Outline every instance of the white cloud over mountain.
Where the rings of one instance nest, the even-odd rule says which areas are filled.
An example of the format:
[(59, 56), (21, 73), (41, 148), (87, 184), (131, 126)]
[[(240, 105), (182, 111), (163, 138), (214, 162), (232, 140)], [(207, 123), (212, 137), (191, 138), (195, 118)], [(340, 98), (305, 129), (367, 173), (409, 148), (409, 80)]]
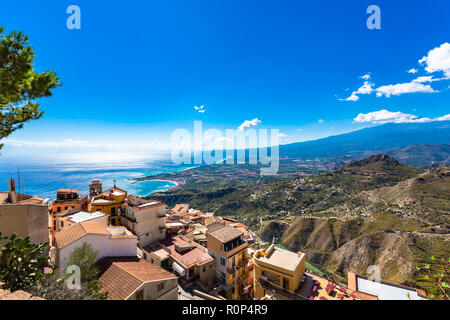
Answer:
[(445, 121), (450, 120), (450, 114), (445, 115), (441, 117), (436, 118), (432, 118), (420, 117), (416, 115), (408, 114), (400, 112), (393, 112), (383, 109), (383, 110), (367, 113), (366, 114), (360, 113), (354, 120), (355, 122), (362, 123), (384, 124), (387, 123), (420, 123), (438, 121)]

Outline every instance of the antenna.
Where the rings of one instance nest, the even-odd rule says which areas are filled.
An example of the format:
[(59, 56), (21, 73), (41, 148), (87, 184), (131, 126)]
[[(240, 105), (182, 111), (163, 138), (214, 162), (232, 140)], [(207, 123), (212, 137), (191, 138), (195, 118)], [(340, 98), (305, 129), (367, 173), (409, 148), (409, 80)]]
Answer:
[(20, 168), (18, 168), (18, 192), (19, 190), (18, 195), (18, 201), (20, 201), (21, 195), (21, 191), (20, 176)]

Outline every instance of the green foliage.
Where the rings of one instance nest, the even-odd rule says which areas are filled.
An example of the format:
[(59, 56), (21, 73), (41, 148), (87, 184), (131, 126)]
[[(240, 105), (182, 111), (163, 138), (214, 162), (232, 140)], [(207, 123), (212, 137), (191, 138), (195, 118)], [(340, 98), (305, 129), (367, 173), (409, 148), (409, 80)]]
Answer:
[(19, 238), (14, 234), (9, 237), (2, 237), (0, 232), (0, 280), (4, 282), (9, 290), (12, 291), (23, 289), (39, 281), (44, 275), (44, 268), (50, 268), (47, 255), (46, 255), (48, 243), (36, 244), (31, 243), (29, 238)]
[(66, 270), (63, 272), (66, 273), (67, 268), (72, 265), (75, 265), (79, 267), (81, 271), (81, 284), (88, 284), (94, 281), (96, 281), (99, 271), (95, 265), (98, 258), (98, 252), (93, 249), (89, 243), (85, 243), (80, 247), (76, 248), (65, 262)]
[(27, 291), (35, 296), (38, 296), (47, 300), (105, 300), (107, 297), (107, 293), (100, 293), (101, 286), (96, 282), (93, 282), (87, 285), (82, 285), (80, 289), (69, 289), (66, 282), (67, 276), (61, 277), (56, 274), (48, 274), (38, 282), (28, 288)]
[[(102, 292), (102, 288), (101, 283), (97, 280), (99, 272), (95, 264), (98, 259), (98, 251), (94, 250), (90, 244), (85, 243), (80, 247), (76, 248), (65, 262), (66, 270), (65, 269), (63, 279), (67, 279), (72, 275), (66, 271), (68, 267), (74, 265), (80, 267), (81, 277), (81, 288), (80, 292), (76, 293), (73, 299), (86, 299), (105, 300), (107, 297), (107, 292)], [(58, 299), (56, 295), (54, 299)]]
[(14, 131), (22, 128), (24, 123), (33, 120), (41, 118), (43, 114), (39, 104), (33, 101), (39, 98), (52, 96), (51, 90), (61, 85), (57, 76), (53, 71), (46, 71), (42, 73), (36, 73), (33, 68), (33, 64), (35, 55), (27, 36), (21, 32), (13, 31), (7, 35), (3, 34), (4, 28), (0, 26), (0, 139), (7, 137)]
[(446, 300), (450, 300), (449, 292), (450, 288), (450, 259), (437, 258), (432, 255), (427, 261), (423, 263), (416, 267), (416, 271), (418, 274), (420, 280), (426, 284), (431, 285), (427, 291), (429, 297), (433, 299)]

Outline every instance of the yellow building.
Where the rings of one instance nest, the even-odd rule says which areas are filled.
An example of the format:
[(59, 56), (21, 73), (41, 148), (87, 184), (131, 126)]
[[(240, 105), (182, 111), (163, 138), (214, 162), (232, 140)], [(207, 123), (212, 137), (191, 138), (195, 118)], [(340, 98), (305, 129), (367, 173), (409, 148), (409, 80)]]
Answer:
[(253, 258), (254, 278), (254, 287), (255, 299), (261, 299), (267, 295), (272, 296), (276, 299), (285, 300), (289, 300), (300, 299), (300, 297), (296, 292), (300, 285), (302, 277), (305, 272), (305, 254), (300, 252), (296, 253), (272, 245), (266, 250), (260, 250), (255, 253)]
[(216, 224), (214, 228), (209, 230), (207, 234), (207, 244), (208, 252), (215, 260), (216, 277), (219, 281), (221, 289), (224, 291), (224, 296), (230, 300), (240, 300), (248, 298), (245, 290), (248, 271), (248, 259), (247, 252), (248, 244), (243, 238), (244, 233), (231, 226)]
[[(91, 193), (91, 197), (89, 209), (89, 212), (93, 212), (100, 211), (104, 213), (109, 216), (109, 224), (113, 226), (120, 226), (120, 219), (119, 212), (122, 205), (125, 201), (127, 197), (127, 192), (114, 186), (114, 187), (108, 190), (97, 195), (92, 194), (92, 189), (90, 188)], [(96, 181), (94, 179), (93, 183)]]

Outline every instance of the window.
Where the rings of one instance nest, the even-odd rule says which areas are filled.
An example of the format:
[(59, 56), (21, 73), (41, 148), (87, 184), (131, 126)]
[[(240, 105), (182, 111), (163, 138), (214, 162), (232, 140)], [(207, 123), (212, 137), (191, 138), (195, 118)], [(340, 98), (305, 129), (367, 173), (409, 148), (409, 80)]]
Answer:
[(164, 288), (164, 282), (163, 282), (157, 285), (157, 291), (159, 292), (163, 290)]
[(57, 212), (61, 212), (61, 207), (57, 207)]
[(206, 267), (204, 266), (203, 268), (203, 272), (206, 272)]
[(285, 289), (289, 289), (289, 279), (285, 278), (283, 278), (283, 288)]
[(141, 290), (137, 292), (136, 295), (136, 300), (144, 300), (144, 294), (143, 290)]
[[(147, 255), (144, 251), (144, 259), (147, 260)], [(152, 262), (153, 264), (153, 259)]]
[(61, 221), (61, 227), (64, 227), (64, 223), (65, 222)]
[(68, 206), (66, 206), (65, 205), (64, 210), (67, 210), (68, 208)]
[(226, 261), (225, 260), (224, 258), (220, 258), (220, 262), (222, 266), (223, 265), (224, 266)]

